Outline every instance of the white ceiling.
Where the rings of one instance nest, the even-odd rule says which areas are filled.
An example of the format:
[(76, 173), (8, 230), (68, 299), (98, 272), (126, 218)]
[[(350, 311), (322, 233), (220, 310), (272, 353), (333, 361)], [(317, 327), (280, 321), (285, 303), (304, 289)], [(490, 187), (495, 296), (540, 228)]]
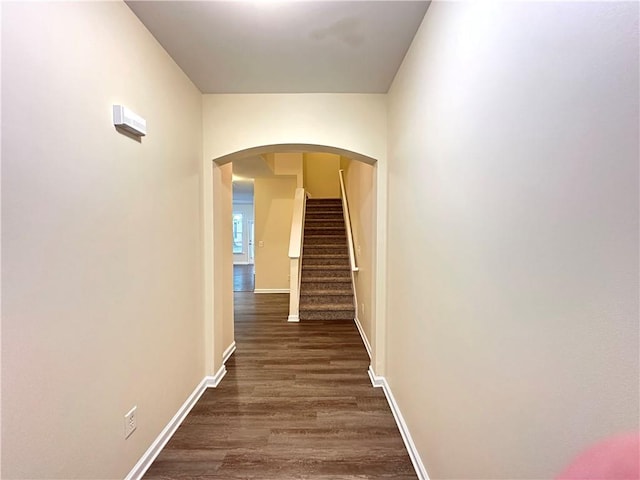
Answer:
[(255, 1), (130, 1), (126, 3), (203, 93), (386, 93), (428, 7), (425, 1)]

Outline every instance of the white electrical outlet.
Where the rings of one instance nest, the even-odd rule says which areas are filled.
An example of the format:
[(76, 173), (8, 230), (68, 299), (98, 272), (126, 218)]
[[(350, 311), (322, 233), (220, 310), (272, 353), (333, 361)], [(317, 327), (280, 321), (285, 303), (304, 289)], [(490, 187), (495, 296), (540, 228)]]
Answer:
[(124, 416), (125, 422), (125, 438), (128, 438), (135, 430), (137, 426), (136, 417), (136, 412), (137, 406), (135, 406)]
[(365, 314), (365, 304), (363, 303), (361, 303), (361, 312), (364, 317)]

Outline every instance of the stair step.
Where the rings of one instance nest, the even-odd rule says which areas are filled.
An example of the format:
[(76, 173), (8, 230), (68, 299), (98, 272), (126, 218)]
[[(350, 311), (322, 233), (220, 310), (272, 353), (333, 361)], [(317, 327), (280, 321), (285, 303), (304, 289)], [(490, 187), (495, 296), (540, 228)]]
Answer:
[(304, 254), (306, 255), (343, 254), (347, 254), (348, 251), (346, 243), (344, 244), (326, 244), (318, 243), (316, 244), (306, 244), (304, 250)]
[(300, 311), (299, 315), (300, 321), (325, 320), (353, 320), (355, 317), (355, 308), (350, 310), (330, 311)]
[(346, 239), (346, 237), (345, 233), (332, 233), (324, 235), (320, 235), (314, 232), (315, 233), (311, 234), (304, 235), (305, 238), (312, 239)]
[(342, 207), (336, 208), (328, 208), (324, 207), (318, 208), (311, 208), (307, 207), (305, 210), (305, 215), (312, 214), (316, 216), (323, 214), (326, 214), (332, 216), (343, 216), (343, 212)]
[(310, 304), (300, 305), (300, 310), (303, 311), (348, 311), (350, 310), (355, 311), (354, 303), (332, 303), (334, 304), (326, 303), (320, 303), (316, 304)]
[(304, 228), (307, 229), (339, 229), (344, 231), (345, 227), (344, 225), (344, 221), (340, 221), (330, 222), (324, 221), (320, 222), (306, 221)]
[(339, 266), (346, 269), (350, 268), (349, 260), (347, 256), (347, 258), (340, 259), (336, 259), (330, 258), (331, 259), (315, 258), (307, 258), (306, 256), (303, 260), (303, 266), (327, 266), (334, 265)]
[(350, 270), (348, 264), (345, 267), (345, 264), (310, 264), (306, 263), (303, 258), (303, 263), (302, 267), (303, 271), (318, 271), (320, 272), (325, 271), (330, 272), (328, 271), (335, 272), (345, 272), (348, 274)]
[[(306, 286), (306, 288), (301, 288), (300, 294), (302, 299), (303, 296), (343, 296), (348, 295), (352, 297), (353, 296), (352, 289), (350, 283), (348, 288), (336, 288), (332, 289), (328, 288), (319, 288), (316, 283), (314, 286), (310, 285)], [(340, 285), (337, 286), (340, 287)]]
[(339, 268), (325, 268), (325, 265), (312, 265), (305, 269), (303, 265), (302, 274), (302, 278), (311, 276), (314, 277), (340, 277), (351, 278), (351, 272), (350, 268), (345, 268), (345, 266), (339, 266)]
[(305, 235), (302, 240), (308, 240), (307, 244), (308, 243), (316, 245), (324, 243), (336, 245), (338, 243), (342, 244), (343, 242), (346, 245), (347, 236), (343, 235), (335, 235)]
[(310, 223), (320, 223), (324, 222), (329, 223), (344, 224), (344, 219), (342, 216), (333, 218), (335, 217), (332, 216), (331, 218), (324, 219), (317, 217), (314, 216), (313, 218), (309, 218), (305, 217), (305, 220), (309, 222)]
[(345, 238), (330, 238), (326, 239), (318, 238), (313, 238), (311, 239), (304, 239), (303, 248), (306, 248), (307, 246), (318, 247), (329, 247), (327, 248), (336, 247), (346, 249), (347, 247)]
[(308, 285), (312, 283), (322, 284), (327, 283), (339, 283), (344, 284), (343, 287), (346, 288), (350, 285), (352, 280), (350, 276), (342, 275), (327, 275), (322, 272), (314, 272), (312, 273), (307, 273), (302, 275), (301, 280), (301, 284)]
[(351, 280), (346, 281), (322, 282), (323, 281), (305, 282), (301, 283), (301, 292), (306, 291), (305, 289), (308, 287), (310, 292), (323, 291), (342, 291), (353, 288), (352, 287)]
[(349, 305), (353, 306), (354, 301), (353, 299), (353, 295), (348, 294), (344, 295), (300, 295), (300, 308), (307, 309), (307, 307), (315, 306), (319, 305), (323, 306), (332, 305)]
[(307, 214), (305, 217), (305, 222), (333, 222), (340, 223), (344, 224), (344, 219), (341, 212), (337, 215), (319, 214)]
[(319, 232), (323, 236), (330, 235), (340, 235), (345, 233), (344, 225), (340, 225), (336, 226), (332, 225), (308, 225), (308, 224), (304, 226), (304, 235), (318, 235)]
[(313, 244), (328, 244), (332, 245), (339, 244), (346, 244), (346, 235), (335, 235), (304, 235), (303, 239), (304, 243)]
[(307, 209), (342, 209), (342, 202), (340, 201), (332, 203), (321, 203), (311, 202), (307, 201), (306, 206)]
[(302, 275), (301, 280), (302, 283), (316, 283), (320, 284), (327, 283), (325, 284), (336, 283), (340, 283), (351, 284), (351, 276), (333, 276), (319, 275), (315, 275)]
[(344, 219), (305, 219), (305, 228), (316, 228), (314, 229), (322, 228), (326, 228), (343, 229), (345, 228)]

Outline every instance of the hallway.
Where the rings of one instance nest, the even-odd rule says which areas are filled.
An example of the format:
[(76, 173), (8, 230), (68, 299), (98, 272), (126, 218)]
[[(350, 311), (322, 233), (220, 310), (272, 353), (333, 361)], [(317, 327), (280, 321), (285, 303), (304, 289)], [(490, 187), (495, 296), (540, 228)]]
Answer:
[(353, 321), (343, 321), (287, 323), (288, 295), (235, 293), (235, 321), (237, 350), (227, 362), (228, 373), (217, 388), (207, 390), (146, 474), (145, 479), (190, 478), (278, 478), (385, 478), (402, 479), (417, 478), (382, 390), (371, 387), (367, 372), (369, 359)]

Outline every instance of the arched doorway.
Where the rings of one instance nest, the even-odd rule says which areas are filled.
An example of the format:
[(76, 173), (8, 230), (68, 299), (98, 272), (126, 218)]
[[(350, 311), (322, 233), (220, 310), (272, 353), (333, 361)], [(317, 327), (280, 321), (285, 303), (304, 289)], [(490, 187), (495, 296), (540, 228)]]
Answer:
[(372, 195), (374, 226), (371, 242), (373, 247), (370, 269), (372, 287), (367, 312), (370, 323), (368, 327), (368, 342), (371, 347), (371, 365), (374, 372), (381, 376), (384, 367), (385, 277), (385, 270), (386, 205), (383, 200), (386, 196), (386, 171), (379, 160), (347, 149), (324, 145), (292, 143), (256, 146), (221, 156), (209, 162), (211, 183), (210, 195), (205, 195), (205, 210), (210, 212), (210, 221), (205, 223), (205, 285), (205, 307), (207, 374), (212, 375), (224, 370), (224, 360), (234, 343), (233, 301), (231, 231), (232, 162), (247, 157), (272, 153), (303, 152), (322, 152), (336, 154), (356, 162), (362, 162), (373, 167), (373, 190)]

